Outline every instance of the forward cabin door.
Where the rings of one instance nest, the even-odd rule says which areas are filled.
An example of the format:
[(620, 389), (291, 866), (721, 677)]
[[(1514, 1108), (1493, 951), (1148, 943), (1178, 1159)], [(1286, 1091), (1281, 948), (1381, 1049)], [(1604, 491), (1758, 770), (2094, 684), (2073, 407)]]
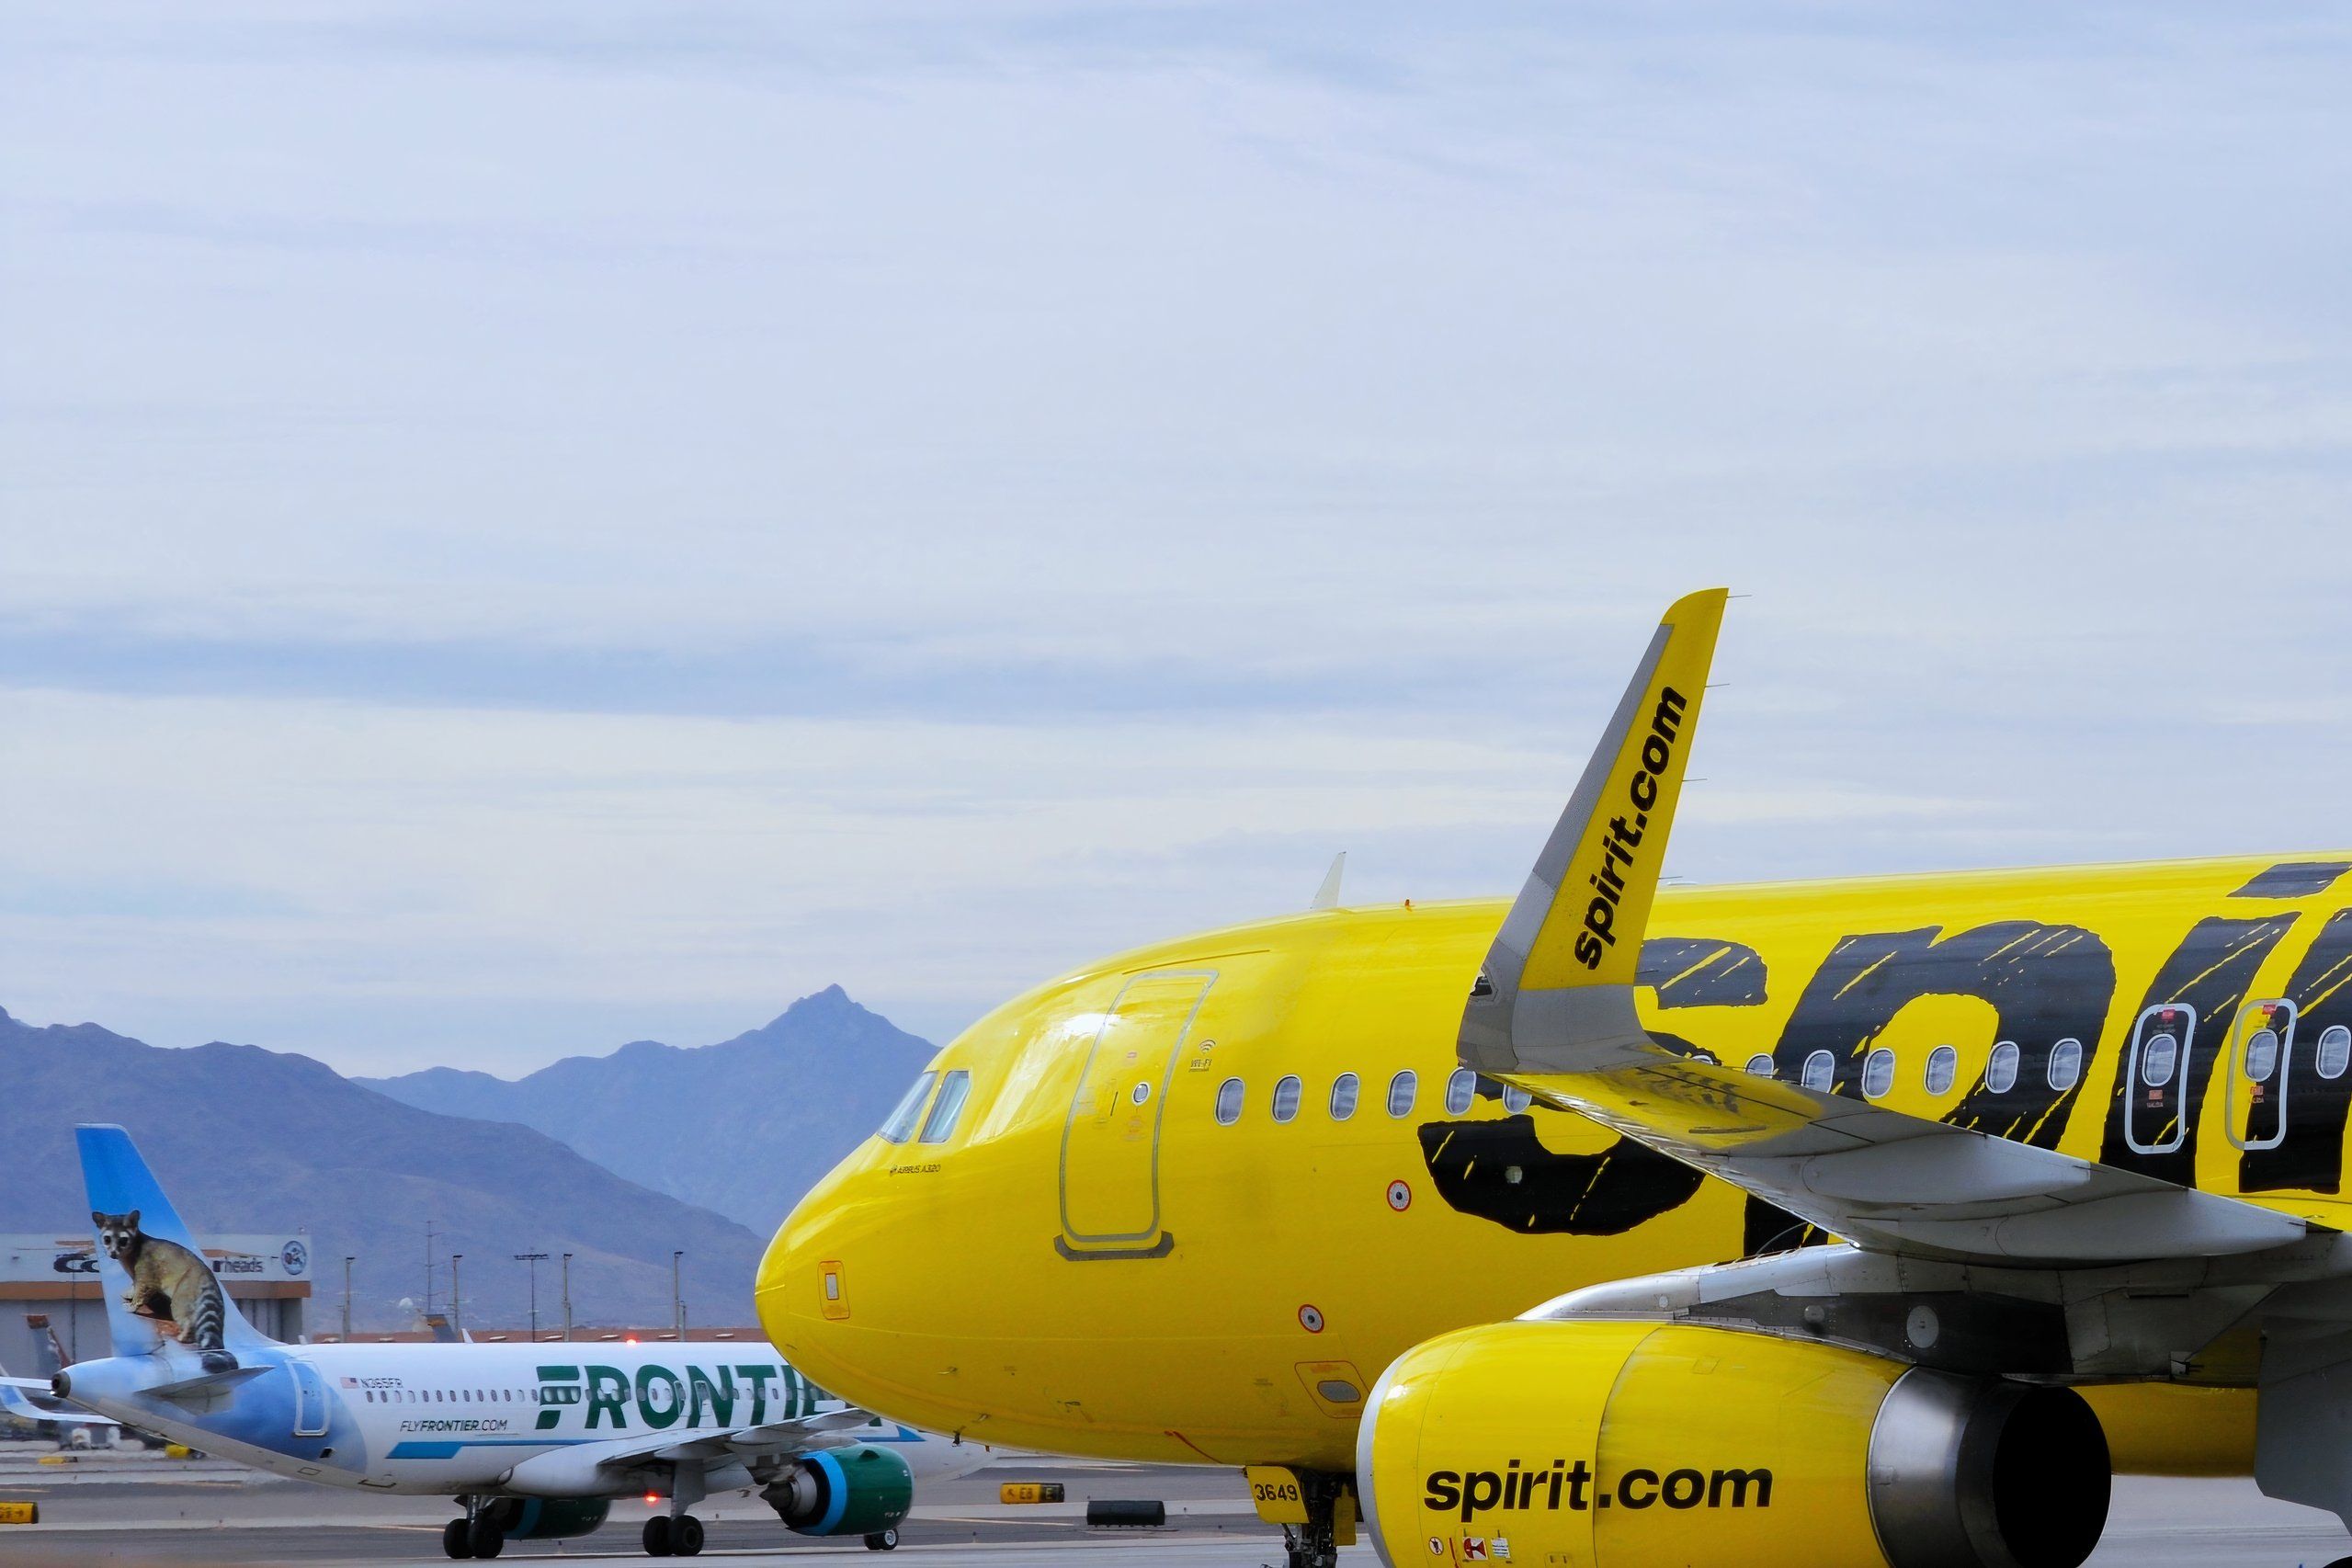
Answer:
[(1057, 1244), (1065, 1256), (1108, 1258), (1163, 1256), (1172, 1244), (1162, 1226), (1158, 1164), (1161, 1126), (1174, 1067), (1216, 975), (1212, 970), (1143, 973), (1130, 978), (1097, 1028), (1069, 1108), (1061, 1150), (1061, 1204), (1062, 1233)]

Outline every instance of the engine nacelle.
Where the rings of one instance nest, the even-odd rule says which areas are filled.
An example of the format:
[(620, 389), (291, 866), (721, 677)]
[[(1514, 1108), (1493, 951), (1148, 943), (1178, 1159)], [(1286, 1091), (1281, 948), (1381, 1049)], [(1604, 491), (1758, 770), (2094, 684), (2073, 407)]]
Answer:
[(1366, 1525), (1389, 1568), (1442, 1568), (1480, 1558), (1517, 1562), (1668, 1562), (1698, 1568), (2075, 1568), (2094, 1549), (2106, 1520), (2111, 1480), (2104, 1432), (2085, 1402), (2071, 1391), (1959, 1378), (1844, 1348), (1755, 1334), (1679, 1324), (1596, 1321), (1502, 1323), (1444, 1335), (1403, 1354), (1374, 1385), (1359, 1428), (1357, 1477)]
[(914, 1480), (906, 1461), (896, 1453), (870, 1444), (817, 1450), (796, 1460), (761, 1493), (790, 1530), (814, 1536), (871, 1535), (897, 1527), (911, 1509)]
[(606, 1522), (610, 1505), (608, 1498), (547, 1499), (509, 1497), (494, 1500), (485, 1506), (484, 1514), (507, 1540), (539, 1540), (565, 1538), (589, 1534)]

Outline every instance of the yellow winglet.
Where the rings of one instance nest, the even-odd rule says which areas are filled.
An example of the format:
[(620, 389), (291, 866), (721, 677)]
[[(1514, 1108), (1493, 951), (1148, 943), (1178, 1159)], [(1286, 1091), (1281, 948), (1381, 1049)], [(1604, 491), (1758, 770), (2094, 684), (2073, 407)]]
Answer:
[(1465, 1063), (1495, 1074), (1588, 1069), (1601, 1063), (1583, 1049), (1642, 1042), (1630, 993), (1676, 807), (1679, 799), (1728, 591), (1718, 587), (1687, 595), (1667, 609), (1562, 816), (1498, 934), (1464, 1016), (1460, 1045)]

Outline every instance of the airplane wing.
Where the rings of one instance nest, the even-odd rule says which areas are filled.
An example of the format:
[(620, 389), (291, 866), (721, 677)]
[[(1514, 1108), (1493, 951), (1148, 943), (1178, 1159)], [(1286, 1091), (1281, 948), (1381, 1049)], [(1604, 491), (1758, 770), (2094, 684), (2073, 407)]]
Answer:
[(2294, 1243), (2312, 1228), (2297, 1218), (2121, 1169), (1880, 1108), (1850, 1096), (1765, 1077), (1668, 1050), (1643, 1029), (1634, 1005), (1635, 969), (1699, 713), (1727, 593), (1718, 588), (1686, 597), (1667, 610), (1572, 798), (1496, 937), (1463, 1015), (1459, 1044), (1463, 1063), (1743, 1188), (1865, 1248), (1950, 1262), (2042, 1267), (2252, 1254)]
[(877, 1418), (870, 1413), (852, 1406), (835, 1411), (703, 1436), (662, 1446), (645, 1445), (648, 1457), (672, 1460), (769, 1457), (801, 1453), (826, 1445), (829, 1435), (872, 1427)]
[(757, 1471), (767, 1461), (786, 1460), (852, 1440), (848, 1434), (876, 1425), (874, 1414), (853, 1406), (791, 1419), (719, 1430), (679, 1439), (658, 1432), (572, 1447), (524, 1461), (513, 1473), (511, 1482), (526, 1493), (544, 1487), (561, 1493), (586, 1494), (620, 1483), (628, 1471), (655, 1465), (700, 1470), (706, 1475), (735, 1465)]

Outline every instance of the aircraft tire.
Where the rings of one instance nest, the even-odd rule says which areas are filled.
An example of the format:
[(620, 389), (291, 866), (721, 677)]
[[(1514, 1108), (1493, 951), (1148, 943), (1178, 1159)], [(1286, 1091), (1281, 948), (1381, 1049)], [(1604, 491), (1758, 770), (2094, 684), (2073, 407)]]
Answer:
[(666, 1556), (673, 1554), (671, 1522), (666, 1515), (657, 1515), (646, 1519), (642, 1537), (642, 1547), (647, 1555)]
[(672, 1541), (674, 1554), (684, 1556), (697, 1555), (702, 1551), (705, 1540), (705, 1530), (701, 1521), (690, 1514), (677, 1516), (673, 1523)]
[(894, 1527), (879, 1532), (869, 1534), (864, 1537), (864, 1545), (868, 1550), (886, 1551), (895, 1550), (898, 1544), (898, 1531)]
[(446, 1554), (451, 1559), (471, 1559), (473, 1555), (469, 1521), (462, 1517), (449, 1520), (445, 1527), (442, 1544)]
[(494, 1559), (502, 1553), (506, 1541), (505, 1533), (490, 1521), (488, 1515), (478, 1515), (473, 1522), (470, 1538), (471, 1556), (477, 1559)]

